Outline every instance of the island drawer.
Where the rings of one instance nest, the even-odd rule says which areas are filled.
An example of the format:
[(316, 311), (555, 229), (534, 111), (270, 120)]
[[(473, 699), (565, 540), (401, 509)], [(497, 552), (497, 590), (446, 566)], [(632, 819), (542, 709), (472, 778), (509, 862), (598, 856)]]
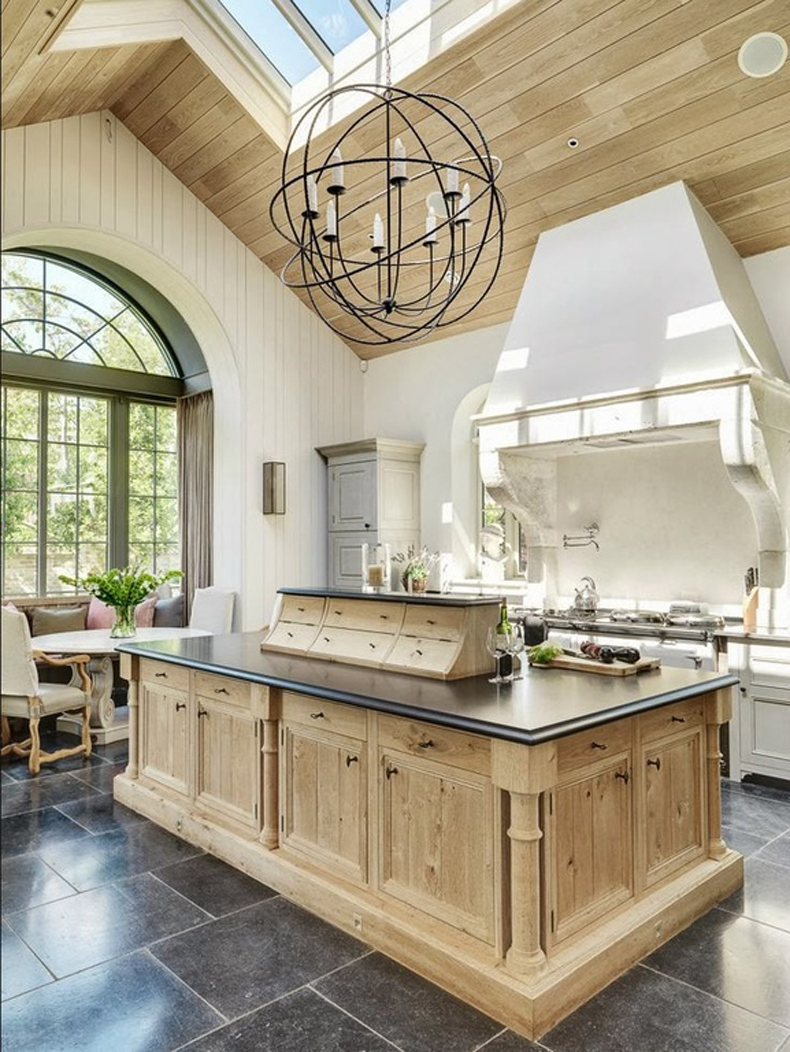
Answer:
[(702, 698), (689, 698), (642, 714), (638, 717), (640, 734), (643, 741), (650, 741), (658, 739), (686, 728), (698, 726), (704, 722), (704, 702)]
[(282, 719), (316, 728), (318, 727), (361, 740), (367, 740), (367, 715), (364, 709), (292, 692), (284, 691), (282, 697), (282, 706), (281, 711)]
[(320, 627), (316, 624), (312, 624), (283, 621), (279, 621), (274, 628), (261, 644), (262, 649), (275, 649), (303, 651), (308, 649), (315, 639)]
[(204, 672), (194, 672), (194, 688), (196, 694), (205, 698), (244, 708), (251, 708), (251, 696), (250, 683), (240, 680)]
[(310, 655), (341, 661), (346, 660), (353, 663), (363, 664), (380, 665), (392, 647), (394, 636), (380, 632), (350, 630), (345, 628), (332, 628), (322, 627), (309, 650)]
[(466, 609), (458, 607), (439, 607), (407, 606), (402, 631), (404, 635), (434, 639), (457, 641), (461, 636), (463, 628)]
[(394, 635), (399, 631), (403, 618), (404, 606), (398, 602), (367, 600), (368, 601), (335, 600), (328, 598), (324, 627)]
[(326, 601), (324, 597), (309, 597), (285, 595), (282, 601), (282, 605), (279, 617), (279, 623), (284, 621), (309, 625), (319, 625), (322, 620)]
[(447, 640), (401, 636), (395, 643), (384, 667), (397, 671), (408, 671), (425, 675), (444, 675), (449, 673), (453, 666), (458, 653), (458, 643)]
[(560, 774), (580, 768), (629, 750), (632, 746), (633, 725), (631, 719), (624, 719), (613, 723), (583, 731), (559, 739), (557, 743), (558, 770)]
[(379, 715), (379, 742), (382, 749), (399, 751), (434, 760), (481, 774), (489, 774), (491, 769), (490, 739), (484, 737), (439, 726), (386, 715)]
[(190, 671), (188, 667), (147, 659), (140, 659), (140, 679), (160, 686), (187, 691), (189, 687), (189, 681)]

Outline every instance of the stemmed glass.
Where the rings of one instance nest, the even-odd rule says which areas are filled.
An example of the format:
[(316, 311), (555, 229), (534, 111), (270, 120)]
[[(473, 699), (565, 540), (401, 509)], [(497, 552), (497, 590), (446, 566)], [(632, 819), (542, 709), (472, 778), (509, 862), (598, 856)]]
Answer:
[(494, 657), (496, 665), (495, 676), (487, 682), (500, 684), (510, 682), (513, 675), (507, 676), (501, 675), (501, 663), (504, 656), (512, 652), (511, 648), (515, 637), (513, 633), (502, 633), (494, 626), (490, 626), (487, 632), (486, 639), (486, 647), (489, 653)]

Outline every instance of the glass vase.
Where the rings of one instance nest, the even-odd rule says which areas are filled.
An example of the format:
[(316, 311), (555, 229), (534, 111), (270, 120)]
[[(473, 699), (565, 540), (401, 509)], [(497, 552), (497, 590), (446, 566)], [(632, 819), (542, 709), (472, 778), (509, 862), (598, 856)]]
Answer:
[(127, 638), (136, 635), (135, 612), (135, 606), (129, 606), (115, 607), (115, 620), (110, 632), (110, 638)]
[(388, 593), (391, 589), (391, 557), (389, 544), (374, 544), (362, 543), (362, 590), (366, 592)]

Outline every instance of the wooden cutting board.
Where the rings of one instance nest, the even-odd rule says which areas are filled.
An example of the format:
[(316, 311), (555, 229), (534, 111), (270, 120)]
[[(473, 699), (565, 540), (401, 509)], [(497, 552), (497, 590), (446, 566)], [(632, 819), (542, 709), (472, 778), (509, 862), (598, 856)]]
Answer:
[(616, 661), (610, 665), (595, 660), (567, 655), (562, 655), (547, 663), (536, 664), (530, 663), (532, 668), (558, 668), (612, 676), (626, 676), (660, 668), (660, 658), (643, 658), (632, 664)]

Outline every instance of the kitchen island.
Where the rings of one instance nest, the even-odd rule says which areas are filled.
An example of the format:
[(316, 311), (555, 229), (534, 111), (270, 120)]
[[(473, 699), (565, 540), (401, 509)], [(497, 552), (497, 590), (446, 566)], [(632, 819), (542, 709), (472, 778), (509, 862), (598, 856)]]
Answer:
[(498, 688), (481, 675), (448, 681), (284, 653), (261, 652), (261, 633), (121, 646), (123, 673), (130, 681), (130, 754), (128, 770), (114, 781), (116, 799), (276, 889), (288, 898), (399, 961), (528, 1037), (539, 1035), (742, 883), (742, 859), (721, 840), (718, 729), (730, 716), (733, 675), (671, 668), (629, 677), (596, 676), (552, 669), (527, 669), (522, 679)]

